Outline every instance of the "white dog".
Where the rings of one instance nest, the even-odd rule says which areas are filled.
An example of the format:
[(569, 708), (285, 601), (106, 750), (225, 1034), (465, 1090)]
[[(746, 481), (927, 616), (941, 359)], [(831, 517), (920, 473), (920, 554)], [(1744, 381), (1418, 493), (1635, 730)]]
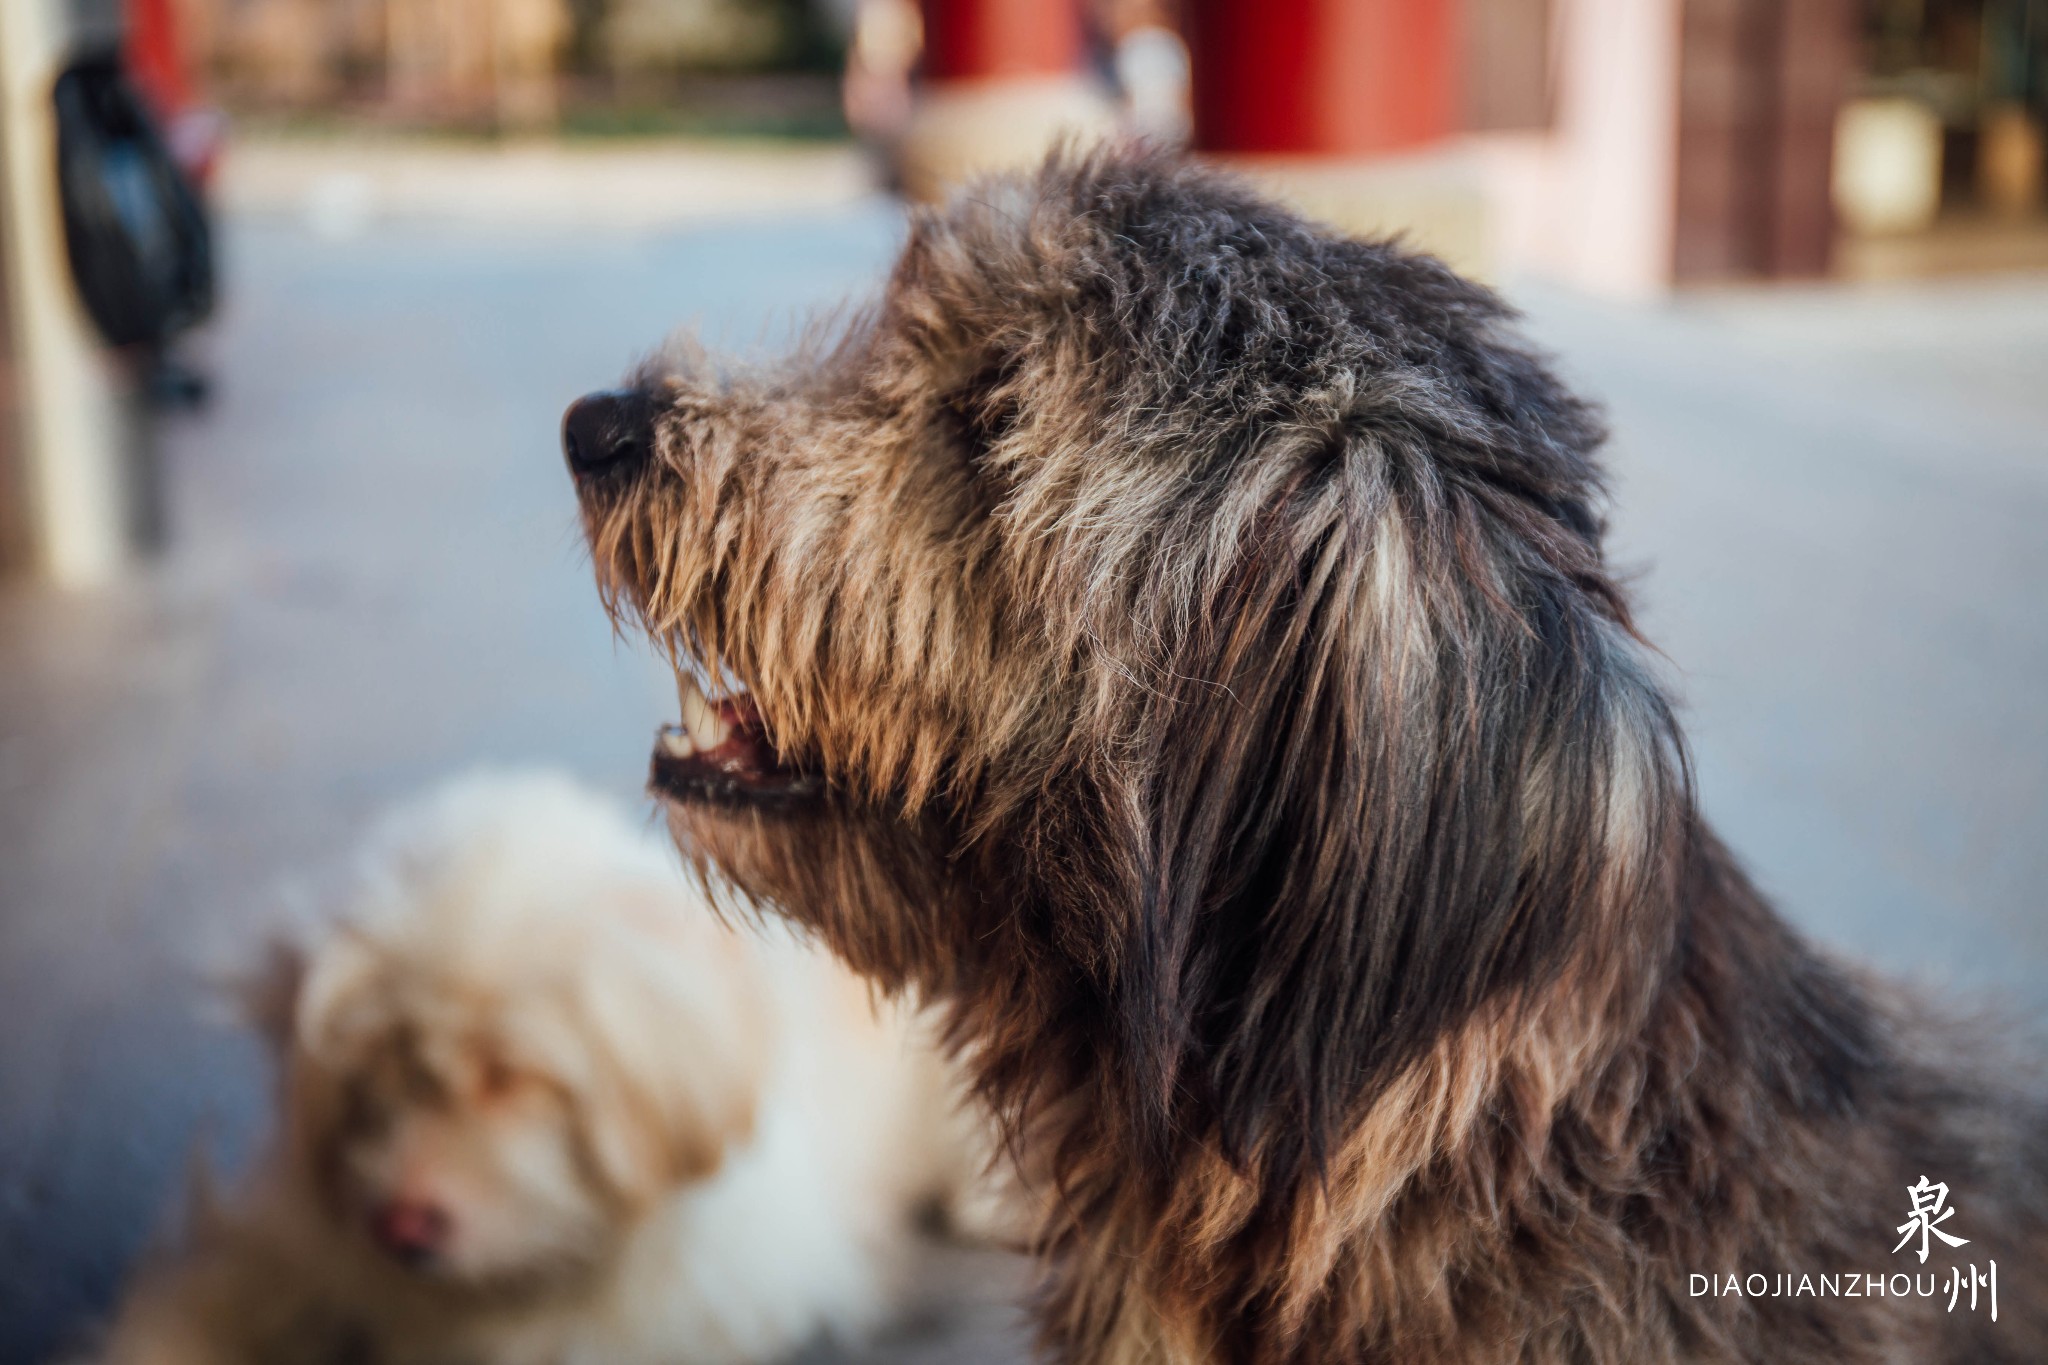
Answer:
[(854, 1339), (888, 1317), (917, 1208), (966, 1197), (985, 1217), (985, 1138), (961, 1112), (950, 1074), (907, 1013), (875, 1005), (864, 985), (783, 935), (734, 933), (719, 922), (664, 849), (592, 795), (557, 777), (470, 778), (394, 815), (371, 841), (343, 915), (299, 956), (279, 1013), (282, 1124), (265, 1161), (240, 1190), (197, 1211), (183, 1243), (137, 1281), (102, 1354), (109, 1365), (705, 1365), (776, 1360), (821, 1334)]

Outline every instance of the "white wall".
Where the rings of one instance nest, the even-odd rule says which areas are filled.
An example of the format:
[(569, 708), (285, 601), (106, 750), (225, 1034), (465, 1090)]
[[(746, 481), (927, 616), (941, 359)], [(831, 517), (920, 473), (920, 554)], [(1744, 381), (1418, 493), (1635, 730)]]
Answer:
[(1476, 134), (1469, 149), (1484, 173), (1494, 211), (1497, 251), (1506, 272), (1535, 272), (1600, 294), (1639, 298), (1660, 295), (1670, 287), (1675, 206), (1681, 0), (1557, 0), (1554, 25), (1557, 90), (1554, 125), (1547, 133)]
[(135, 437), (130, 379), (100, 344), (72, 286), (56, 187), (55, 132), (50, 92), (64, 53), (63, 0), (0, 0), (0, 213), (6, 214), (5, 260), (11, 315), (2, 321), (11, 329), (22, 416), (23, 487), (37, 568), (46, 578), (72, 585), (101, 581), (118, 570), (128, 557), (130, 450)]

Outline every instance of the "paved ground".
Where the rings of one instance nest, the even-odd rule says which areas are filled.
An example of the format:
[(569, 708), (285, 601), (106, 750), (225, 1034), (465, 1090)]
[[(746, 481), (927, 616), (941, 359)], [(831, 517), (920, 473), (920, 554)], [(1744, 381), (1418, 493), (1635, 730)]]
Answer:
[(239, 139), (223, 165), (221, 196), (230, 212), (268, 216), (294, 214), (328, 234), (351, 233), (375, 221), (460, 221), (468, 231), (506, 230), (529, 236), (537, 229), (580, 231), (596, 225), (603, 233), (636, 232), (842, 206), (866, 193), (875, 169), (863, 151), (853, 144), (752, 140), (705, 142), (669, 139), (481, 142), (419, 135), (371, 137), (359, 133), (338, 137)]
[[(230, 303), (205, 348), (221, 388), (211, 412), (174, 423), (163, 442), (178, 545), (162, 565), (118, 590), (69, 596), (18, 587), (0, 593), (0, 1362), (41, 1360), (101, 1304), (171, 1190), (195, 1134), (232, 1159), (261, 1117), (261, 1076), (250, 1050), (200, 1019), (194, 961), (268, 914), (279, 881), (334, 854), (378, 803), (475, 761), (560, 763), (630, 795), (670, 690), (632, 648), (612, 642), (585, 579), (553, 433), (565, 400), (609, 380), (674, 324), (696, 318), (714, 338), (772, 341), (801, 310), (854, 291), (888, 255), (898, 227), (885, 206), (861, 203), (689, 230), (532, 234), (362, 222), (362, 213), (242, 221), (229, 240)], [(2048, 934), (2039, 907), (2048, 861), (2048, 385), (2048, 280), (1870, 295), (1729, 295), (1654, 312), (1531, 293), (1536, 330), (1614, 410), (1620, 554), (1642, 566), (1647, 619), (1688, 699), (1707, 808), (1790, 912), (1827, 940), (1895, 968), (2031, 1007), (2048, 1002)], [(922, 1324), (890, 1359), (998, 1362), (1021, 1354), (999, 1308), (1012, 1268), (955, 1264), (945, 1271), (979, 1306)]]
[(1615, 555), (1638, 567), (1646, 630), (1669, 655), (1688, 713), (1706, 810), (1789, 915), (1829, 943), (1987, 1006), (2048, 1006), (2048, 597), (2048, 276), (1845, 294), (1817, 290), (1723, 295), (1648, 316), (1543, 295), (1532, 300), (1537, 332), (1586, 388), (1609, 399), (1616, 438)]

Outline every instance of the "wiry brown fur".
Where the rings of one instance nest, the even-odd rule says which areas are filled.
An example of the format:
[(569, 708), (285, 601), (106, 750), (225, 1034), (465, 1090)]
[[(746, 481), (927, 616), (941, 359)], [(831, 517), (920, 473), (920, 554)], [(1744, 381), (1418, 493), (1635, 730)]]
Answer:
[[(1876, 990), (1816, 956), (1765, 905), (1697, 815), (1675, 723), (1601, 551), (1598, 419), (1511, 335), (1502, 303), (1424, 256), (1324, 234), (1216, 176), (1138, 155), (1067, 157), (918, 219), (881, 303), (831, 348), (748, 374), (682, 354), (638, 377), (657, 408), (652, 459), (583, 483), (585, 523), (608, 603), (679, 654), (743, 681), (785, 761), (826, 778), (828, 795), (796, 808), (672, 801), (683, 843), (887, 986), (945, 997), (986, 1096), (1058, 1189), (1042, 1324), (1061, 1358), (1085, 1362), (2048, 1360), (2041, 1109), (1946, 1058)], [(1947, 1312), (1937, 1299), (1691, 1296), (1687, 1274), (1890, 1272), (1906, 1187), (1923, 1174), (1951, 1185), (1967, 1262), (2000, 1261), (2001, 1321)]]

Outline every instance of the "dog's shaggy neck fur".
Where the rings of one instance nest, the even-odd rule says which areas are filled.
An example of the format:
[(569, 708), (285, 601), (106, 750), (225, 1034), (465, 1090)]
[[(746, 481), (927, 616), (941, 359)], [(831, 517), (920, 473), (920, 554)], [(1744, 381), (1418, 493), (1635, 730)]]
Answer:
[(1327, 235), (1205, 173), (1115, 156), (1060, 162), (919, 221), (881, 307), (834, 350), (765, 376), (724, 376), (692, 357), (642, 377), (664, 406), (648, 468), (583, 488), (586, 522), (607, 600), (675, 648), (744, 679), (780, 750), (832, 783), (822, 805), (788, 812), (677, 802), (671, 815), (687, 845), (881, 981), (946, 997), (985, 1094), (1056, 1191), (1044, 1326), (1064, 1358), (1085, 1363), (2040, 1359), (2041, 1309), (2011, 1305), (1999, 1327), (1938, 1317), (1925, 1301), (1692, 1297), (1688, 1274), (1883, 1271), (1906, 1185), (1945, 1179), (2013, 1283), (2041, 1267), (2042, 1127), (2013, 1100), (1916, 1059), (1872, 994), (1814, 956), (1766, 908), (1697, 815), (1677, 728), (1601, 552), (1598, 420), (1507, 332), (1504, 306), (1427, 258)]

